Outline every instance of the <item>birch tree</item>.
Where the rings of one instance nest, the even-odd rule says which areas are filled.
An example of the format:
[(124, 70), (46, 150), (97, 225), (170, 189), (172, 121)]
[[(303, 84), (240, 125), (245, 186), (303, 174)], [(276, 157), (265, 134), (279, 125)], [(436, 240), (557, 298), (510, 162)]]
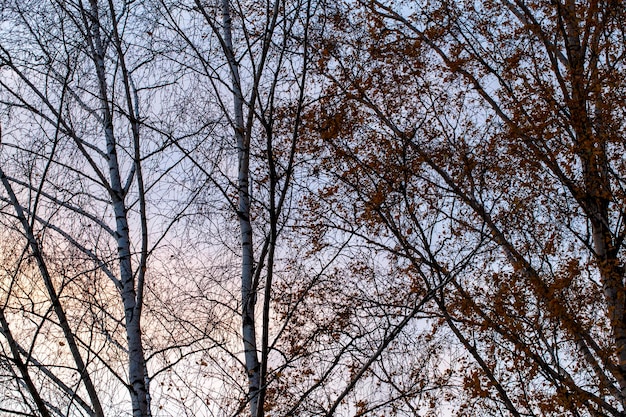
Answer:
[[(4, 2), (2, 12), (5, 23), (0, 49), (2, 109), (2, 165), (3, 199), (9, 206), (3, 212), (16, 220), (6, 225), (21, 231), (28, 244), (23, 251), (35, 260), (50, 303), (73, 359), (76, 374), (68, 376), (57, 372), (55, 363), (37, 362), (37, 355), (46, 351), (50, 341), (39, 341), (37, 328), (29, 346), (21, 345), (9, 330), (20, 323), (18, 314), (2, 322), (3, 333), (11, 353), (7, 357), (18, 369), (40, 413), (103, 415), (104, 398), (108, 407), (118, 403), (116, 387), (126, 387), (134, 416), (150, 416), (149, 372), (142, 326), (149, 258), (188, 204), (182, 199), (167, 216), (158, 206), (149, 207), (149, 190), (159, 190), (160, 185), (181, 161), (171, 152), (166, 160), (160, 150), (167, 146), (167, 142), (145, 123), (151, 114), (143, 105), (148, 103), (163, 84), (145, 84), (154, 63), (154, 52), (139, 46), (146, 31), (144, 10), (139, 3), (94, 1), (87, 2)], [(66, 411), (54, 405), (55, 399), (38, 399), (47, 383), (55, 384), (70, 401)], [(165, 222), (149, 230), (149, 216), (164, 216)], [(69, 381), (77, 375), (90, 402), (81, 399), (83, 389)], [(65, 266), (57, 263), (53, 272), (51, 268), (53, 256), (65, 256)], [(29, 382), (29, 369), (37, 369), (40, 381)], [(44, 312), (40, 330), (50, 325), (49, 312)], [(15, 293), (9, 292), (2, 308), (10, 308)], [(17, 260), (14, 276), (22, 275), (23, 262)], [(74, 308), (74, 322), (67, 317), (65, 305)], [(170, 352), (183, 349), (176, 345), (154, 350)], [(70, 276), (65, 272), (82, 261)], [(167, 166), (159, 167), (160, 161), (167, 161)], [(144, 165), (151, 168), (146, 177)]]
[[(210, 103), (223, 121), (213, 135), (230, 139), (217, 145), (212, 138), (193, 151), (186, 142), (178, 140), (177, 144), (207, 177), (224, 199), (228, 216), (236, 215), (239, 231), (239, 277), (241, 290), (237, 309), (241, 318), (241, 341), (243, 345), (243, 365), (247, 379), (247, 402), (252, 416), (264, 416), (267, 388), (272, 370), (269, 361), (273, 343), (271, 339), (272, 322), (271, 311), (275, 259), (279, 251), (278, 241), (284, 227), (290, 222), (294, 172), (300, 159), (299, 151), (301, 115), (307, 99), (309, 56), (309, 24), (315, 6), (310, 2), (268, 2), (261, 7), (254, 3), (233, 3), (226, 0), (217, 3), (194, 2), (189, 4), (162, 5), (168, 27), (185, 46), (182, 54), (173, 49), (170, 57), (190, 75), (189, 81), (197, 91), (206, 91)], [(207, 160), (200, 151), (211, 146), (224, 147), (232, 153), (221, 160)], [(163, 32), (163, 42), (167, 43), (172, 32)], [(206, 106), (207, 102), (200, 101), (197, 105)], [(259, 312), (257, 300), (263, 303)]]

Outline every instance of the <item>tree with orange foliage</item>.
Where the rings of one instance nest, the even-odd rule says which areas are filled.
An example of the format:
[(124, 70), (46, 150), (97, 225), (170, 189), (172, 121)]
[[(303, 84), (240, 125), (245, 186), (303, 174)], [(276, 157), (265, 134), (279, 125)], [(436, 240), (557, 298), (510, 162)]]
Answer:
[[(625, 193), (626, 165), (624, 161), (626, 92), (624, 57), (626, 9), (622, 2), (559, 0), (549, 2), (524, 0), (403, 2), (376, 0), (359, 4), (349, 2), (338, 7), (334, 27), (320, 43), (319, 72), (326, 75), (326, 97), (316, 114), (311, 114), (313, 138), (328, 155), (325, 167), (338, 181), (322, 195), (322, 212), (339, 205), (333, 225), (361, 224), (360, 231), (389, 252), (389, 257), (406, 268), (405, 288), (428, 288), (444, 283), (429, 308), (438, 321), (431, 334), (452, 336), (463, 350), (464, 361), (448, 367), (458, 390), (449, 401), (459, 415), (623, 415), (626, 409), (626, 290), (624, 282)], [(440, 385), (439, 392), (451, 393), (450, 385)]]

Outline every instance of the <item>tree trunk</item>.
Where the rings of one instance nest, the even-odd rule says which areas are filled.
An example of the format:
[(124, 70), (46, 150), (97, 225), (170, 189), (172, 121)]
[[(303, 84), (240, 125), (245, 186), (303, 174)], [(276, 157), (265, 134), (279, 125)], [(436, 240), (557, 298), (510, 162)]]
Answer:
[(125, 191), (122, 183), (119, 164), (117, 156), (117, 146), (113, 128), (113, 117), (108, 98), (107, 83), (104, 59), (104, 49), (101, 37), (98, 16), (98, 8), (96, 0), (91, 0), (91, 15), (93, 26), (91, 37), (94, 61), (99, 83), (99, 93), (103, 116), (103, 126), (106, 143), (110, 181), (109, 192), (116, 221), (116, 235), (118, 246), (118, 250), (120, 274), (120, 290), (124, 308), (129, 360), (129, 387), (134, 417), (145, 417), (150, 415), (145, 374), (145, 360), (142, 343), (140, 322), (141, 318), (141, 300), (138, 300), (131, 260), (131, 250), (127, 212), (125, 204)]
[(223, 26), (223, 33), (226, 53), (230, 71), (233, 91), (234, 119), (234, 127), (238, 158), (238, 214), (241, 236), (242, 257), (241, 272), (242, 331), (246, 369), (248, 380), (248, 393), (250, 404), (250, 415), (256, 417), (258, 408), (258, 396), (260, 385), (259, 361), (256, 338), (255, 317), (256, 293), (254, 286), (254, 271), (253, 234), (250, 213), (249, 177), (250, 139), (246, 132), (244, 121), (244, 103), (239, 72), (239, 64), (235, 58), (232, 40), (232, 23), (229, 0), (222, 0)]

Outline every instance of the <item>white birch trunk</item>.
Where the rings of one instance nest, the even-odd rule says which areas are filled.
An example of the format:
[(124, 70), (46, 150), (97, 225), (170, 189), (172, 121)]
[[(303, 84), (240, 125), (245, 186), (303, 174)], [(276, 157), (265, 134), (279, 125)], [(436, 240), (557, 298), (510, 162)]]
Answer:
[(256, 294), (253, 287), (254, 277), (253, 233), (250, 218), (249, 172), (250, 144), (244, 124), (244, 101), (241, 86), (238, 64), (235, 58), (232, 40), (232, 30), (229, 0), (222, 0), (223, 25), (225, 48), (230, 71), (233, 91), (235, 135), (238, 154), (238, 215), (241, 234), (242, 259), (241, 270), (242, 333), (245, 359), (245, 364), (248, 380), (248, 393), (250, 404), (250, 413), (253, 417), (257, 415), (260, 378), (258, 354), (256, 338), (255, 317)]
[(92, 35), (95, 61), (99, 84), (99, 93), (103, 116), (103, 124), (106, 143), (106, 151), (110, 178), (109, 192), (116, 221), (116, 237), (118, 245), (118, 251), (120, 274), (120, 290), (123, 303), (128, 347), (129, 375), (129, 389), (134, 417), (144, 417), (150, 415), (145, 373), (145, 360), (142, 343), (140, 322), (141, 316), (141, 304), (138, 300), (131, 260), (131, 250), (127, 212), (125, 204), (125, 191), (122, 183), (113, 128), (112, 112), (109, 106), (104, 58), (104, 53), (98, 21), (98, 8), (96, 0), (90, 0), (91, 14), (94, 29)]

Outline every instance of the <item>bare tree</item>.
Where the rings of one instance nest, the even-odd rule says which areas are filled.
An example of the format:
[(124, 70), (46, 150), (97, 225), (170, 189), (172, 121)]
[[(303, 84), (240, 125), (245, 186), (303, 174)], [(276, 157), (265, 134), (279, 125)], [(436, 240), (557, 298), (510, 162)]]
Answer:
[[(188, 148), (184, 141), (176, 141), (222, 195), (229, 211), (228, 216), (237, 215), (239, 229), (240, 279), (241, 292), (238, 309), (241, 316), (241, 337), (244, 349), (243, 362), (248, 381), (247, 393), (251, 416), (262, 416), (271, 372), (270, 359), (272, 322), (271, 309), (275, 262), (279, 237), (290, 220), (289, 208), (293, 197), (293, 176), (300, 159), (299, 152), (301, 116), (307, 100), (307, 78), (310, 56), (308, 43), (310, 19), (313, 13), (311, 2), (270, 2), (260, 7), (255, 3), (233, 3), (226, 0), (218, 4), (198, 2), (170, 7), (163, 3), (161, 8), (169, 29), (184, 46), (181, 50), (171, 49), (170, 58), (179, 64), (196, 90), (205, 91), (212, 98), (213, 112), (223, 121), (216, 131), (212, 126), (213, 136), (233, 139), (219, 144), (212, 139), (195, 150)], [(234, 157), (230, 161), (205, 159), (201, 151), (211, 146), (225, 147)], [(166, 32), (162, 41), (171, 43), (171, 32)], [(257, 299), (262, 300), (262, 308), (258, 312)], [(233, 192), (237, 195), (236, 202), (232, 198)], [(201, 101), (197, 105), (207, 105)]]
[[(134, 416), (150, 416), (149, 373), (141, 324), (145, 298), (148, 259), (188, 205), (184, 200), (177, 204), (169, 219), (149, 233), (149, 216), (156, 214), (157, 206), (149, 207), (149, 190), (158, 190), (160, 182), (181, 162), (173, 152), (168, 157), (168, 166), (161, 168), (156, 165), (167, 140), (144, 126), (150, 113), (142, 105), (152, 98), (159, 84), (140, 84), (150, 73), (149, 67), (154, 64), (154, 52), (139, 46), (145, 33), (141, 4), (122, 2), (20, 2), (4, 2), (2, 13), (13, 26), (4, 31), (0, 51), (3, 79), (0, 83), (4, 115), (2, 140), (4, 200), (13, 207), (15, 219), (28, 243), (26, 251), (36, 260), (49, 299), (91, 403), (88, 414), (103, 415), (101, 395), (112, 405), (116, 393), (97, 392), (92, 377), (100, 373), (95, 370), (105, 368), (114, 385), (127, 387)], [(38, 368), (37, 361), (31, 354), (45, 348), (37, 339), (30, 348), (11, 339), (8, 322), (3, 328), (15, 362), (25, 382), (29, 380), (20, 363), (22, 355), (31, 367)], [(59, 251), (67, 255), (70, 263), (85, 262), (74, 276), (63, 275), (63, 267), (50, 272), (50, 259)], [(43, 364), (41, 373), (67, 396), (74, 397), (72, 385), (56, 374), (52, 364)], [(73, 322), (67, 318), (63, 305), (80, 296), (80, 312), (94, 320)], [(27, 384), (42, 413), (35, 389)], [(152, 168), (146, 177), (144, 166)], [(90, 357), (90, 366), (82, 357)], [(117, 299), (107, 296), (118, 293)], [(119, 339), (121, 329), (125, 340)]]

